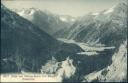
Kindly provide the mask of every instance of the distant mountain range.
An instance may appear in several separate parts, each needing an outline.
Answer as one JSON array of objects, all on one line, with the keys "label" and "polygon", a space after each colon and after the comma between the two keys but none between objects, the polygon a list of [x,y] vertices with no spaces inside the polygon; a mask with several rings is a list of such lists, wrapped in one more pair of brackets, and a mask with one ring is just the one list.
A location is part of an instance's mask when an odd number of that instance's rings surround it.
[{"label": "distant mountain range", "polygon": [[46,11],[39,10],[41,9],[33,8],[30,8],[26,9],[20,9],[22,10],[14,9],[10,9],[15,12],[21,16],[32,22],[32,23],[36,25],[41,29],[48,33],[49,34],[53,36],[53,34],[54,34],[60,30],[70,27],[71,25],[75,20],[75,18],[67,15],[60,15],[52,14],[51,12],[44,10]]}]

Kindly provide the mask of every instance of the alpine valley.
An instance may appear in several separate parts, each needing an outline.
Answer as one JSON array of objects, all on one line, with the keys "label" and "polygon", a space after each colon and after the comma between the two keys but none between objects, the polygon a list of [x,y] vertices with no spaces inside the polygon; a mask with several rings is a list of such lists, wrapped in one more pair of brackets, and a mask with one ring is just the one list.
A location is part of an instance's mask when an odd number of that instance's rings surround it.
[{"label": "alpine valley", "polygon": [[[38,73],[44,75],[49,75],[51,74],[56,76],[51,78],[56,82],[127,82],[127,33],[128,25],[127,27],[128,21],[128,7],[127,0],[121,0],[118,4],[108,9],[104,10],[100,12],[84,14],[86,15],[79,17],[74,17],[67,15],[57,15],[45,10],[45,11],[35,8],[14,9],[10,9],[1,4],[1,67],[1,74],[10,73],[15,73],[13,74],[22,73]],[[48,79],[51,79],[49,76]]]}]

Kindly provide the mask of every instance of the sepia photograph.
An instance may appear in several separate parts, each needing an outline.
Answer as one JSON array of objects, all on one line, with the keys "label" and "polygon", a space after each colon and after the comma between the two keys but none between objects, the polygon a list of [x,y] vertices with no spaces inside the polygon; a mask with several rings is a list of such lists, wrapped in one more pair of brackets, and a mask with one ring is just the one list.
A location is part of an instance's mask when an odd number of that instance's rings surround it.
[{"label": "sepia photograph", "polygon": [[1,79],[0,82],[127,82],[127,40],[128,18],[128,0],[1,0],[1,43],[0,66],[0,75]]}]

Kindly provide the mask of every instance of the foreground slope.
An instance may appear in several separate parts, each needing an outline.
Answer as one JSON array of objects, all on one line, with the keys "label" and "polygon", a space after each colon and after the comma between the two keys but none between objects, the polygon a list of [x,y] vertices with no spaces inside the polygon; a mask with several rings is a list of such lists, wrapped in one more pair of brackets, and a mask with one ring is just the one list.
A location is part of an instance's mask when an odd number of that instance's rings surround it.
[{"label": "foreground slope", "polygon": [[115,52],[112,58],[112,64],[105,68],[99,71],[96,71],[89,74],[85,76],[84,80],[82,81],[87,82],[91,82],[98,81],[102,82],[100,81],[105,82],[127,82],[127,41],[124,41],[120,46],[118,51]]}]

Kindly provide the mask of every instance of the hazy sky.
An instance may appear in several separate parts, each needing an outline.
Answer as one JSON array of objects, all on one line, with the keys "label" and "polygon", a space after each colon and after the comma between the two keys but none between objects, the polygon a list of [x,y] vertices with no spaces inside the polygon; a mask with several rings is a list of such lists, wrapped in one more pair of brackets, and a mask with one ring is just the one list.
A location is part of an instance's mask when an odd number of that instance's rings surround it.
[{"label": "hazy sky", "polygon": [[9,8],[28,8],[33,7],[38,8],[42,10],[47,10],[53,13],[60,14],[75,16],[75,17],[77,16],[81,16],[86,14],[90,12],[96,12],[101,11],[105,9],[111,8],[111,7],[119,2],[119,0],[2,0],[2,3],[6,5]]}]

